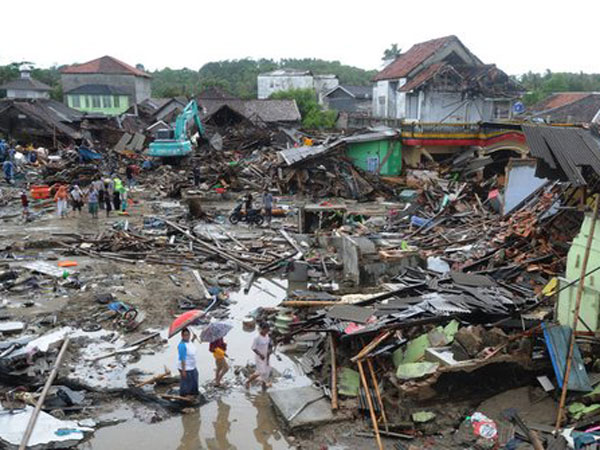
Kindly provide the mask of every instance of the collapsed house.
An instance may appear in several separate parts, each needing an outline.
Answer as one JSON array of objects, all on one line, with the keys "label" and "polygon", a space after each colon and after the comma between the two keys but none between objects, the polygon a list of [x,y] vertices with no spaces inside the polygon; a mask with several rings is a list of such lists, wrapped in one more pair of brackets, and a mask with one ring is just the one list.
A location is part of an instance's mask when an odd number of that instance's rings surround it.
[{"label": "collapsed house", "polygon": [[[56,148],[60,146],[66,146],[84,137],[85,132],[81,129],[83,121],[87,119],[86,115],[59,102],[49,99],[5,99],[0,102],[0,131],[7,137],[25,143],[32,143],[36,146],[43,146]],[[98,117],[89,117],[90,120],[104,120]]]}]

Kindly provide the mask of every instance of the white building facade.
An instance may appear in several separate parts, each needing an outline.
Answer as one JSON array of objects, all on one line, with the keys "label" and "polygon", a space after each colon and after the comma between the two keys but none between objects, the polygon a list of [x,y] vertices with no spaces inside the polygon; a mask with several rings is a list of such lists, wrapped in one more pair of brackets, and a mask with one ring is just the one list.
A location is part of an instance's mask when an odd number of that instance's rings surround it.
[{"label": "white building facade", "polygon": [[257,94],[258,99],[268,99],[274,93],[281,91],[286,91],[292,89],[313,89],[317,94],[319,103],[322,103],[322,96],[327,92],[339,85],[339,81],[336,75],[313,75],[311,71],[287,69],[282,69],[258,75],[257,80],[258,93]]}]

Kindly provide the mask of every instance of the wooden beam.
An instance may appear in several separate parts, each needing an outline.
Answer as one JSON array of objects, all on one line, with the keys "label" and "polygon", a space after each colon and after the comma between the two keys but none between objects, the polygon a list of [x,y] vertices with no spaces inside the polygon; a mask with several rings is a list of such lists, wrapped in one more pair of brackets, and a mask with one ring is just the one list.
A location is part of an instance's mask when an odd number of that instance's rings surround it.
[{"label": "wooden beam", "polygon": [[200,289],[200,293],[204,299],[212,299],[212,297],[208,291],[200,274],[199,271],[194,269],[192,273],[198,284]]},{"label": "wooden beam", "polygon": [[377,399],[381,410],[382,416],[386,430],[389,431],[388,423],[383,402],[381,396],[379,388],[379,384],[374,371],[372,360],[371,358],[366,358],[367,363],[376,394]]},{"label": "wooden beam", "polygon": [[365,393],[366,398],[368,405],[372,422],[372,425],[374,429],[375,435],[379,450],[383,450],[383,443],[382,443],[377,420],[374,409],[370,393],[368,384],[364,374],[364,370],[360,359],[357,363],[361,380]]},{"label": "wooden beam", "polygon": [[386,339],[391,335],[391,331],[386,331],[374,339],[361,350],[358,354],[351,358],[351,362],[356,362],[365,358],[368,353],[370,352],[382,342]]},{"label": "wooden beam", "polygon": [[63,342],[63,343],[53,368],[45,384],[41,394],[31,415],[20,445],[18,450],[25,450],[27,446],[43,404],[50,388],[56,376],[69,343],[69,337],[67,336]]},{"label": "wooden beam", "polygon": [[594,237],[596,223],[600,200],[600,194],[597,194],[594,205],[590,231],[589,232],[584,254],[576,297],[573,319],[572,331],[570,339],[565,371],[560,401],[556,419],[555,432],[559,430],[562,423],[568,388],[568,383],[571,371],[575,340],[575,333],[578,324],[580,307],[585,284],[585,276],[588,262]]},{"label": "wooden beam", "polygon": [[337,365],[336,350],[335,337],[332,332],[329,336],[329,344],[331,356],[331,405],[333,410],[338,410],[338,402],[337,379]]}]

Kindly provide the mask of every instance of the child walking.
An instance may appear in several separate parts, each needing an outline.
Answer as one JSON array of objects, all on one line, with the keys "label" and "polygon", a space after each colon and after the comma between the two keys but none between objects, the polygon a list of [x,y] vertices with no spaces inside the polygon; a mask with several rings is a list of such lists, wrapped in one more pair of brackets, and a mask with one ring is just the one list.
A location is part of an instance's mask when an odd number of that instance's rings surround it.
[{"label": "child walking", "polygon": [[209,344],[209,351],[214,355],[216,367],[215,372],[215,386],[220,387],[222,379],[229,369],[229,367],[226,361],[226,356],[227,344],[225,343],[223,337],[214,341]]}]

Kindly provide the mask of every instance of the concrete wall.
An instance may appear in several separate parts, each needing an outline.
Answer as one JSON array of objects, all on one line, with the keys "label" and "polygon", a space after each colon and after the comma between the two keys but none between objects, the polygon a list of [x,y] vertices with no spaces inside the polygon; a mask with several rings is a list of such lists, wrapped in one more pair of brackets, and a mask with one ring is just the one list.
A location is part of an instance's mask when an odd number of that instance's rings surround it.
[{"label": "concrete wall", "polygon": [[493,101],[480,98],[464,100],[461,93],[439,92],[433,92],[430,91],[422,93],[420,100],[421,106],[420,116],[416,118],[423,122],[438,122],[459,123],[485,121],[493,119]]},{"label": "concrete wall", "polygon": [[151,96],[151,81],[149,78],[137,77],[133,75],[123,74],[61,74],[61,81],[63,88],[63,93],[83,85],[94,84],[108,85],[124,89],[130,97],[130,104],[138,103]]},{"label": "concrete wall", "polygon": [[135,77],[135,89],[136,93],[135,102],[140,103],[146,99],[151,98],[151,79],[143,77]]},{"label": "concrete wall", "polygon": [[376,82],[373,88],[373,107],[372,112],[375,117],[381,117],[399,119],[406,117],[406,94],[397,90],[406,83],[407,78],[402,78],[397,80],[384,80]]},{"label": "concrete wall", "polygon": [[314,87],[313,75],[289,76],[284,75],[280,76],[266,76],[260,75],[257,77],[258,93],[258,99],[267,99],[272,94],[279,91],[283,91],[291,89],[313,89]]},{"label": "concrete wall", "polygon": [[7,98],[21,98],[38,99],[40,98],[45,99],[49,99],[49,92],[45,91],[30,90],[12,89],[7,89],[6,94]]},{"label": "concrete wall", "polygon": [[375,117],[388,117],[388,97],[389,83],[386,79],[381,81],[377,81],[373,86],[373,110],[372,112]]}]

